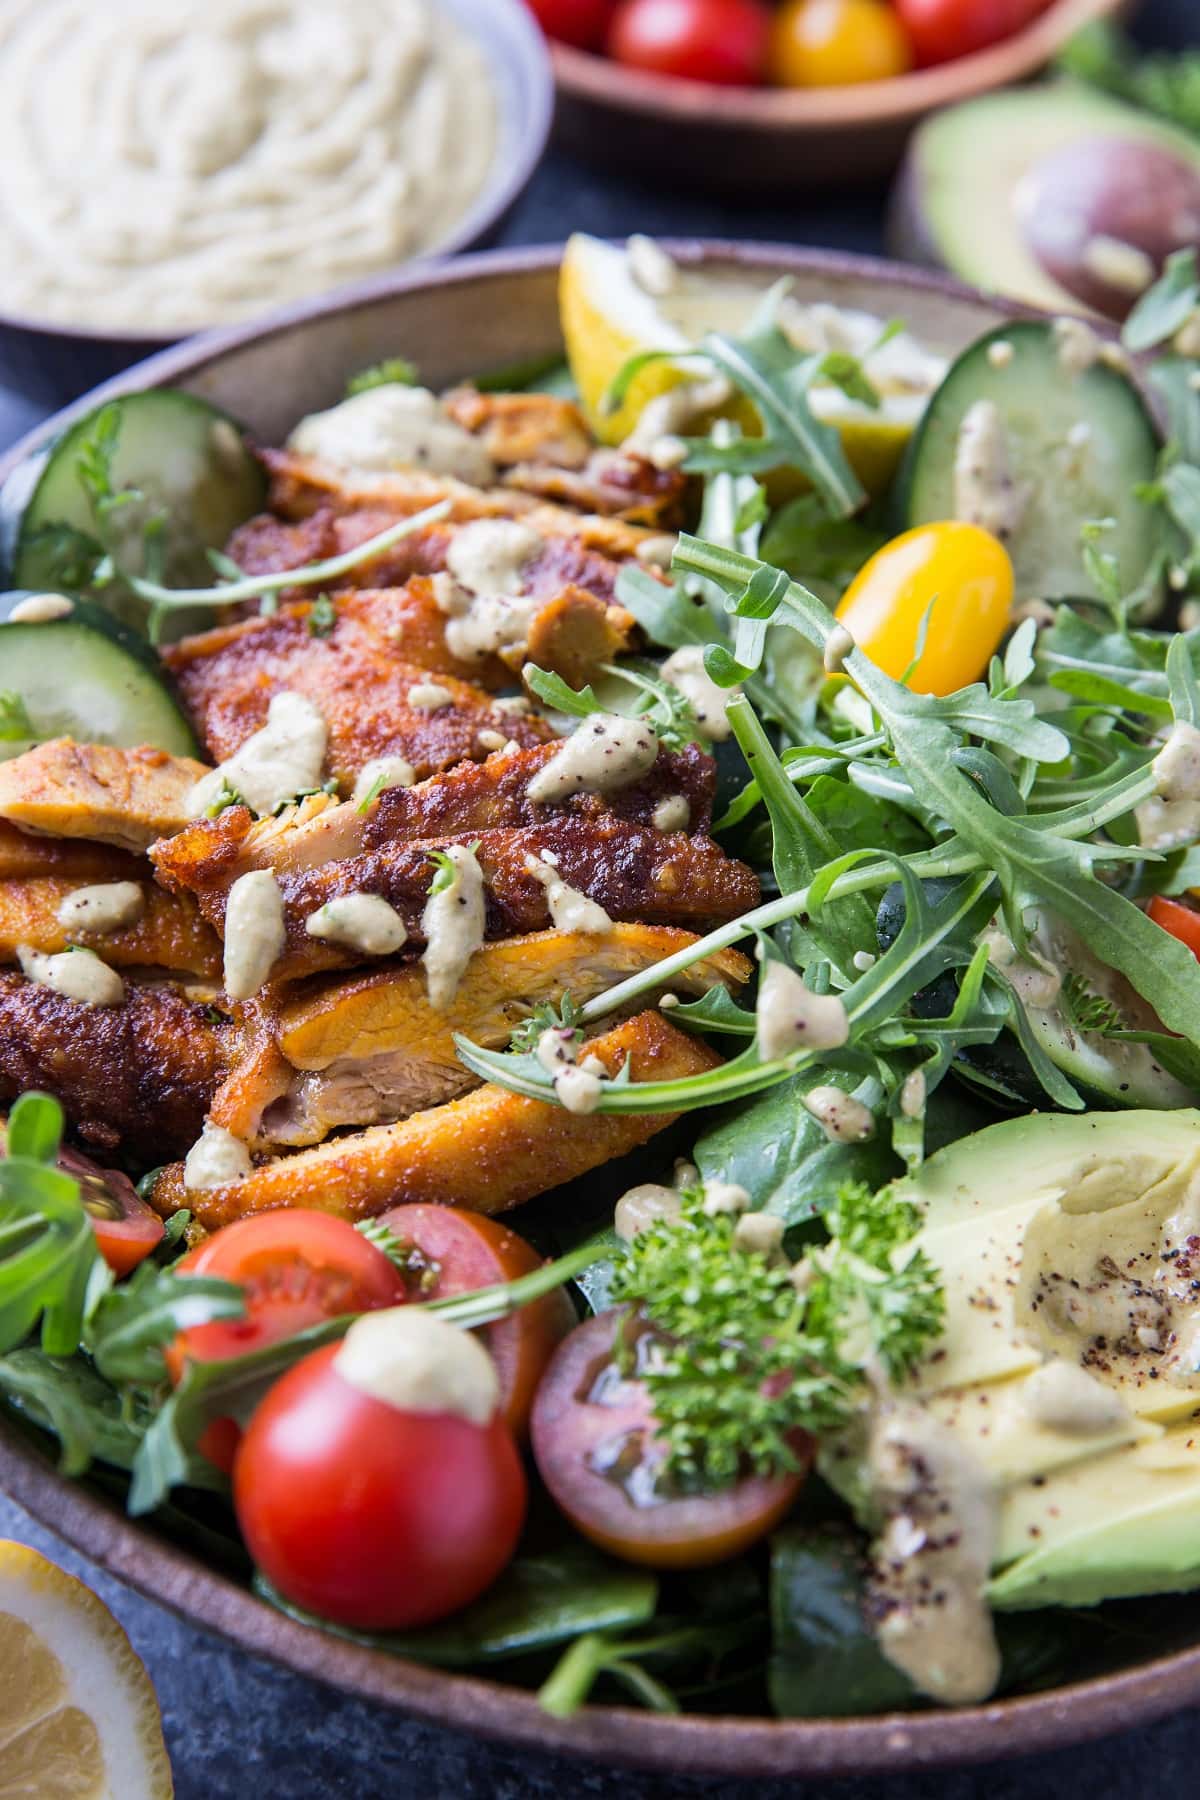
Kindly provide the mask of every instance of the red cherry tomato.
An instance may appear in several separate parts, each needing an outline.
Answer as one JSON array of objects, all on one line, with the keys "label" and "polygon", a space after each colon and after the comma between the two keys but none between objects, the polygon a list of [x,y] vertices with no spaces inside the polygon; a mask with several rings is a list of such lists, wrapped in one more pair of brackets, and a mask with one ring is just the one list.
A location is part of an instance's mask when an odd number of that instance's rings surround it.
[{"label": "red cherry tomato", "polygon": [[547,36],[585,50],[598,50],[601,46],[616,4],[616,0],[527,0],[528,5]]},{"label": "red cherry tomato", "polygon": [[1048,7],[1050,0],[892,0],[895,8],[912,41],[918,62],[923,65],[938,64],[971,54],[1007,39],[1023,29]]},{"label": "red cherry tomato", "polygon": [[771,25],[771,11],[759,0],[622,0],[613,18],[607,40],[608,53],[622,64],[658,74],[726,85],[753,85],[763,80]]},{"label": "red cherry tomato", "polygon": [[[224,1360],[264,1348],[325,1319],[398,1304],[408,1297],[402,1275],[388,1257],[345,1220],[312,1209],[282,1209],[249,1217],[221,1229],[177,1264],[178,1272],[222,1278],[244,1287],[247,1310],[242,1318],[203,1325],[182,1333],[164,1353],[172,1380],[178,1383],[187,1361]],[[232,1420],[216,1419],[207,1428],[199,1446],[212,1461],[229,1472],[238,1429]]]},{"label": "red cherry tomato", "polygon": [[[415,1247],[436,1269],[436,1279],[409,1291],[411,1298],[425,1299],[448,1296],[514,1280],[542,1266],[542,1260],[528,1243],[496,1219],[448,1206],[413,1204],[393,1209],[381,1218],[398,1239]],[[479,1333],[496,1366],[501,1385],[501,1406],[510,1427],[520,1436],[526,1432],[535,1390],[553,1350],[575,1323],[575,1311],[561,1288],[505,1319],[483,1328]]]},{"label": "red cherry tomato", "polygon": [[400,1409],[352,1384],[336,1367],[341,1345],[330,1345],[303,1359],[276,1384],[256,1411],[236,1458],[233,1493],[240,1527],[252,1557],[269,1580],[295,1604],[342,1625],[369,1630],[404,1630],[432,1622],[464,1606],[491,1585],[513,1554],[525,1515],[526,1481],[512,1437],[499,1412],[483,1427],[451,1413],[420,1413]]},{"label": "red cherry tomato", "polygon": [[[613,1357],[614,1334],[628,1314],[612,1311],[585,1321],[559,1346],[536,1396],[532,1417],[532,1445],[538,1470],[553,1499],[581,1533],[611,1553],[633,1562],[661,1568],[685,1568],[728,1560],[769,1531],[791,1507],[803,1483],[803,1474],[769,1479],[750,1477],[712,1495],[657,1492],[655,1482],[657,1453],[650,1399],[644,1383],[620,1375]],[[653,1334],[642,1327],[641,1338],[653,1342]]]},{"label": "red cherry tomato", "polygon": [[1148,916],[1191,950],[1196,956],[1200,958],[1200,911],[1178,901],[1155,895],[1147,907]]},{"label": "red cherry tomato", "polygon": [[58,1155],[59,1167],[79,1180],[83,1203],[91,1218],[97,1246],[108,1265],[119,1278],[128,1275],[158,1246],[164,1234],[164,1225],[158,1215],[140,1198],[128,1177],[119,1171],[102,1168],[90,1159],[73,1150],[65,1148]]}]

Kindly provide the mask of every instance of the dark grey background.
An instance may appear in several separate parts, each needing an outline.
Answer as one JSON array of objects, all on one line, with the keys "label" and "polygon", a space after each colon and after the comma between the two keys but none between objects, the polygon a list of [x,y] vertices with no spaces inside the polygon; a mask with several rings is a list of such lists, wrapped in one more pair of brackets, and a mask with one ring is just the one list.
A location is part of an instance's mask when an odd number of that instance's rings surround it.
[{"label": "dark grey background", "polygon": [[[1153,1794],[1180,1800],[1197,1792],[1197,1717],[1191,1714],[1080,1749],[945,1775],[814,1784],[679,1782],[511,1753],[418,1725],[241,1656],[95,1572],[1,1496],[0,1532],[36,1545],[92,1584],[122,1621],[158,1684],[180,1800],[437,1800],[556,1800],[569,1793],[590,1800],[690,1800],[719,1795],[725,1800],[957,1800],[1052,1800],[1072,1791],[1096,1800],[1146,1800]],[[509,244],[555,242],[575,228],[617,236],[632,230],[753,237],[876,252],[882,249],[882,193],[797,200],[796,205],[711,204],[694,195],[664,193],[649,169],[641,182],[611,178],[551,154],[501,240]],[[1200,40],[1200,0],[1147,0],[1137,34],[1147,43],[1181,44]],[[0,448],[37,420],[37,412],[0,387]]]}]

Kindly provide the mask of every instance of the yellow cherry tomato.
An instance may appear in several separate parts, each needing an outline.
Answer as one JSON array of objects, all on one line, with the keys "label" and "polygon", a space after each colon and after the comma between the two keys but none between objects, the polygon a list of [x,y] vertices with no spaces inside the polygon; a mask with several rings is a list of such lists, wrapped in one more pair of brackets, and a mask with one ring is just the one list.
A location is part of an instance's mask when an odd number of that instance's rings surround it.
[{"label": "yellow cherry tomato", "polygon": [[883,79],[905,73],[913,64],[911,44],[898,16],[884,0],[788,0],[773,20],[768,52],[768,74],[771,81],[785,87],[820,87],[850,85]]},{"label": "yellow cherry tomato", "polygon": [[862,651],[887,674],[900,680],[913,662],[924,617],[930,611],[924,649],[907,683],[914,692],[945,696],[981,678],[1008,627],[1014,591],[1013,567],[1005,547],[995,536],[975,524],[949,521],[918,526],[888,543],[862,568],[842,599],[836,614]]}]

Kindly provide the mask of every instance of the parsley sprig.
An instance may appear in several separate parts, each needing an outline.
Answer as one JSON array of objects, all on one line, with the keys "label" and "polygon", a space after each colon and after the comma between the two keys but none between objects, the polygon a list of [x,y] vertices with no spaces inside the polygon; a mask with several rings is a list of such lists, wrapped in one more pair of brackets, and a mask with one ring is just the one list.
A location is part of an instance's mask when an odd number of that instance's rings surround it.
[{"label": "parsley sprig", "polygon": [[832,1239],[809,1254],[799,1281],[790,1263],[735,1247],[735,1222],[728,1214],[706,1215],[702,1188],[685,1191],[680,1216],[639,1231],[616,1266],[612,1296],[636,1308],[662,1337],[638,1373],[652,1396],[659,1440],[665,1445],[663,1474],[684,1486],[709,1490],[728,1485],[745,1474],[778,1475],[803,1466],[802,1433],[827,1434],[849,1425],[864,1400],[871,1371],[898,1383],[908,1375],[942,1328],[945,1301],[937,1271],[923,1251],[908,1248],[921,1223],[912,1205],[855,1183],[841,1186],[826,1217]]}]

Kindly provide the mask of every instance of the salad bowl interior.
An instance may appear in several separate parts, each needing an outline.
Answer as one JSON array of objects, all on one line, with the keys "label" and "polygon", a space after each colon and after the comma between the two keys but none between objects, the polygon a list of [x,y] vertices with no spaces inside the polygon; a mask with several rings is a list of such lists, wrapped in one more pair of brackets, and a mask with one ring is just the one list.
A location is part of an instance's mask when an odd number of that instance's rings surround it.
[{"label": "salad bowl interior", "polygon": [[[1121,1666],[1049,1692],[952,1711],[780,1722],[741,1717],[661,1716],[612,1707],[588,1707],[570,1719],[551,1718],[525,1690],[428,1668],[307,1625],[277,1611],[158,1522],[130,1522],[99,1486],[67,1481],[41,1445],[14,1425],[0,1422],[0,1487],[108,1571],[247,1651],[427,1720],[513,1742],[617,1763],[716,1776],[815,1776],[909,1769],[1022,1753],[1105,1734],[1200,1700],[1200,1647],[1183,1602],[1156,1602],[1152,1628],[1130,1636]],[[558,348],[557,250],[479,255],[434,271],[380,279],[250,326],[167,350],[118,377],[36,430],[0,463],[0,481],[34,450],[103,398],[163,385],[181,387],[235,413],[263,443],[280,442],[298,416],[337,401],[351,372],[398,353],[414,361],[430,386],[544,357]],[[800,302],[826,301],[904,320],[914,335],[950,355],[1019,310],[941,279],[880,262],[779,248],[715,242],[675,242],[665,247],[681,262],[770,282],[787,275]],[[625,1169],[606,1172],[617,1193]]]}]

